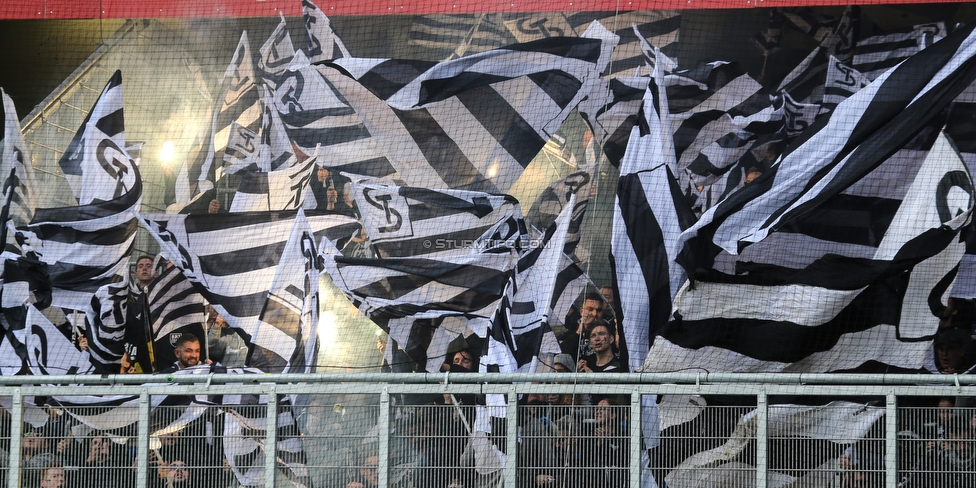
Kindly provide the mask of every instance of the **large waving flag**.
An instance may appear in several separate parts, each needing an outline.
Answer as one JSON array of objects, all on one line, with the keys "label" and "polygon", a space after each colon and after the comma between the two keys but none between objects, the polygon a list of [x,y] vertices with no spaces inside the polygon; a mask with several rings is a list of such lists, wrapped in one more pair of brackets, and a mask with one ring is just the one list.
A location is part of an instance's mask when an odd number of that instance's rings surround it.
[{"label": "large waving flag", "polygon": [[854,68],[863,73],[868,79],[873,80],[906,59],[937,42],[946,36],[946,28],[943,22],[917,25],[900,31],[886,33],[857,40],[850,62]]},{"label": "large waving flag", "polygon": [[398,171],[398,177],[410,186],[433,188],[452,188],[492,192],[505,191],[518,179],[526,165],[534,158],[571,112],[600,82],[599,74],[608,62],[616,36],[595,23],[583,38],[547,39],[511,46],[433,65],[392,60],[343,58],[330,63],[321,71],[356,111]]},{"label": "large waving flag", "polygon": [[311,62],[327,61],[343,57],[349,57],[349,53],[340,39],[331,28],[331,24],[327,16],[311,0],[302,0],[302,8],[305,28],[308,36],[309,44],[307,51],[307,56]]},{"label": "large waving flag", "polygon": [[137,224],[135,214],[142,200],[142,181],[138,168],[125,151],[121,83],[121,72],[116,72],[110,80],[60,163],[69,179],[79,186],[73,186],[82,205],[73,207],[37,209],[25,233],[26,242],[48,266],[53,292],[52,305],[78,310],[86,310],[93,295],[100,287],[123,280],[134,240]]},{"label": "large waving flag", "polygon": [[847,8],[842,16],[829,35],[825,36],[817,47],[781,81],[776,91],[789,93],[792,98],[803,103],[820,103],[822,99],[825,74],[831,55],[844,62],[848,62],[852,59],[859,22],[859,11],[857,6]]},{"label": "large waving flag", "polygon": [[[210,126],[205,128],[197,144],[189,154],[176,180],[175,199],[181,208],[214,188],[217,180],[216,163],[226,157],[225,152],[230,151],[233,155],[240,152],[240,146],[247,146],[247,131],[241,135],[243,128],[253,135],[258,133],[262,119],[261,93],[246,31],[243,31],[233,57],[221,81],[221,95],[211,117]],[[239,144],[227,149],[230,142]]]},{"label": "large waving flag", "polygon": [[[144,225],[159,243],[163,254],[181,270],[200,292],[248,343],[250,365],[269,372],[297,371],[306,369],[305,347],[309,338],[297,317],[303,317],[301,308],[294,305],[313,298],[304,274],[278,274],[282,270],[306,265],[308,256],[300,252],[303,239],[296,244],[293,230],[305,227],[295,211],[283,212],[257,212],[214,215],[143,214]],[[324,237],[334,240],[346,239],[360,228],[354,219],[339,215],[317,215],[308,216],[309,227],[305,232],[316,241]],[[273,313],[281,316],[281,321],[271,317]],[[293,283],[281,280],[299,280]]]},{"label": "large waving flag", "polygon": [[517,262],[526,246],[525,226],[518,202],[509,196],[457,190],[438,190],[372,185],[356,185],[365,228],[378,258],[358,258],[343,256],[333,247],[324,248],[326,268],[335,283],[360,311],[384,329],[414,361],[432,371],[438,371],[451,343],[456,340],[487,341],[492,331],[492,322],[503,296],[514,292],[510,288]]},{"label": "large waving flag", "polygon": [[692,223],[694,218],[670,169],[676,162],[668,114],[668,103],[660,67],[656,68],[645,94],[640,124],[632,129],[631,139],[622,163],[615,208],[611,250],[611,263],[615,288],[620,306],[622,333],[626,340],[630,370],[635,371],[641,365],[656,334],[669,321],[672,299],[687,276],[675,262],[680,233]]},{"label": "large waving flag", "polygon": [[502,243],[491,241],[501,234],[507,239],[521,239],[525,232],[520,204],[511,196],[463,190],[438,190],[400,186],[390,186],[353,181],[352,185],[357,204],[360,210],[365,229],[377,258],[399,258],[415,256],[430,256],[473,248],[483,250]]},{"label": "large waving flag", "polygon": [[125,151],[125,144],[121,71],[116,71],[107,84],[58,163],[80,205],[85,205],[117,199],[124,194],[131,193],[136,186],[141,186],[138,173],[133,169],[134,163]]},{"label": "large waving flag", "polygon": [[131,323],[129,309],[138,305],[132,300],[128,278],[116,283],[112,283],[101,286],[92,297],[89,307],[86,311],[86,322],[88,327],[86,333],[88,340],[91,359],[97,370],[104,373],[118,373],[128,336],[127,329],[131,327],[137,327],[142,324]]},{"label": "large waving flag", "polygon": [[273,95],[273,104],[289,139],[305,154],[320,153],[320,163],[332,170],[373,177],[387,177],[395,174],[396,170],[352,106],[325,74],[332,68],[293,62],[283,76]]},{"label": "large waving flag", "polygon": [[760,184],[748,186],[710,210],[681,237],[698,263],[685,263],[686,270],[710,266],[710,259],[720,248],[734,255],[739,249],[765,238],[768,233],[787,224],[824,200],[836,195],[875,168],[900,148],[976,78],[976,35],[967,27],[914,56],[840,104],[829,118],[825,118],[809,129],[788,148],[777,165],[764,175]]},{"label": "large waving flag", "polygon": [[[203,325],[206,321],[204,299],[177,266],[171,266],[155,279],[146,290],[145,299],[145,313],[149,315],[143,319],[148,324],[153,356],[156,361],[154,368],[162,369],[173,363],[175,343],[183,333],[190,332],[203,341],[205,336]],[[207,351],[201,351],[201,358],[206,358]],[[133,324],[133,327],[142,327],[144,324]]]},{"label": "large waving flag", "polygon": [[694,282],[682,288],[674,300],[674,320],[659,333],[644,365],[645,370],[666,371],[705,366],[713,371],[807,371],[822,372],[853,369],[871,361],[903,369],[919,369],[932,346],[926,340],[933,336],[964,249],[958,230],[968,221],[976,198],[967,168],[947,138],[941,135],[927,155],[916,150],[902,150],[838,195],[828,199],[763,240],[741,250],[739,257],[721,253],[710,270],[695,268]]},{"label": "large waving flag", "polygon": [[[3,152],[0,156],[0,179],[3,183],[3,204],[6,217],[16,226],[26,225],[33,216],[36,193],[33,166],[28,148],[24,139],[20,124],[13,101],[0,89],[5,117],[4,126]],[[5,220],[2,225],[7,225]]]},{"label": "large waving flag", "polygon": [[260,48],[257,66],[258,72],[262,79],[273,87],[277,86],[279,79],[292,61],[296,53],[287,26],[283,12],[279,11],[280,15],[280,21],[268,39]]}]

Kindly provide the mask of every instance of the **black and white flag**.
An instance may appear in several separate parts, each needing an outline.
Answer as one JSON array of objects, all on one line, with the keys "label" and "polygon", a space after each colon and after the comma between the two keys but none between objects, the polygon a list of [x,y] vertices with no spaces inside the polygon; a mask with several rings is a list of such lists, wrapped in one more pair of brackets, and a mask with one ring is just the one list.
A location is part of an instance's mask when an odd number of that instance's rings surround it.
[{"label": "black and white flag", "polygon": [[519,367],[527,367],[527,372],[535,372],[539,357],[549,357],[560,352],[559,344],[551,327],[553,316],[552,305],[557,297],[556,293],[563,290],[559,275],[569,261],[564,252],[575,208],[576,194],[571,194],[555,221],[551,223],[541,237],[532,241],[530,248],[518,261],[515,279],[516,287],[511,299],[508,320],[515,346],[514,356]]},{"label": "black and white flag", "polygon": [[844,62],[849,62],[853,58],[855,42],[857,36],[859,13],[858,7],[848,7],[832,32],[821,41],[820,45],[816,48],[780,82],[776,91],[789,93],[793,99],[803,103],[820,103],[823,95],[824,76],[831,55]]},{"label": "black and white flag", "polygon": [[841,102],[854,95],[858,91],[869,84],[871,80],[859,71],[845,64],[836,58],[831,56],[829,61],[822,103],[822,107],[829,111],[834,109]]},{"label": "black and white flag", "polygon": [[620,307],[622,333],[626,340],[630,370],[635,371],[641,365],[656,334],[669,320],[672,300],[678,289],[687,279],[685,273],[676,263],[679,234],[692,223],[694,218],[669,168],[676,162],[668,112],[668,101],[660,68],[656,68],[652,79],[645,93],[640,124],[632,129],[631,138],[621,166],[621,175],[618,182],[611,246],[611,268]]},{"label": "black and white flag", "polygon": [[[516,264],[526,248],[527,234],[519,205],[512,197],[468,191],[357,185],[364,225],[379,258],[358,258],[342,256],[334,247],[323,247],[326,267],[334,282],[360,311],[384,329],[412,359],[430,371],[438,371],[452,341],[470,338],[488,342],[500,302],[506,296],[511,297]],[[503,320],[495,331],[510,337],[507,320]],[[513,340],[505,340],[505,348],[512,357]]]},{"label": "black and white flag", "polygon": [[[144,225],[160,245],[163,255],[180,269],[232,328],[236,329],[248,343],[250,365],[269,372],[292,371],[306,367],[304,346],[309,338],[296,318],[293,302],[286,294],[311,299],[312,294],[306,286],[303,273],[278,277],[279,270],[288,267],[305,266],[309,258],[296,249],[292,234],[296,227],[296,211],[281,212],[258,212],[204,215],[144,214]],[[309,214],[310,235],[316,240],[326,237],[332,240],[346,239],[359,229],[360,225],[352,218],[340,215]],[[300,281],[290,287],[280,281],[286,278]]]},{"label": "black and white flag", "polygon": [[289,139],[305,154],[311,154],[318,150],[320,163],[331,170],[373,177],[387,177],[395,174],[396,170],[355,110],[326,75],[330,68],[294,62],[283,75],[280,83],[273,93],[273,105]]},{"label": "black and white flag", "polygon": [[870,80],[874,80],[886,71],[945,37],[947,32],[943,22],[917,25],[911,28],[896,32],[892,32],[857,40],[850,63],[857,70]]},{"label": "black and white flag", "polygon": [[[846,189],[771,232],[763,240],[739,249],[737,255],[719,253],[711,269],[694,268],[693,282],[682,288],[674,301],[674,318],[656,339],[644,365],[644,370],[671,371],[704,366],[713,371],[753,372],[800,371],[824,372],[854,369],[869,361],[904,369],[919,369],[927,355],[942,311],[965,248],[958,231],[969,220],[975,197],[968,170],[948,139],[941,135],[927,155],[913,148],[900,151]],[[767,193],[778,191],[774,185]]]},{"label": "black and white flag", "polygon": [[450,188],[493,192],[506,191],[521,176],[523,169],[536,155],[573,109],[600,84],[600,73],[608,62],[616,36],[595,23],[584,37],[534,41],[431,65],[380,59],[343,58],[325,65],[333,70],[321,70],[362,118],[367,128],[398,170],[398,177],[411,187]]},{"label": "black and white flag", "polygon": [[304,162],[282,169],[267,171],[247,171],[242,174],[242,179],[231,205],[230,212],[237,212],[295,210],[302,208],[307,190],[317,168],[316,161],[317,157],[308,157]]},{"label": "black and white flag", "polygon": [[104,373],[118,373],[128,336],[127,331],[128,327],[138,327],[143,324],[129,323],[129,308],[139,305],[130,297],[130,286],[127,278],[122,281],[101,286],[91,298],[90,306],[86,310],[86,335],[89,345],[88,352],[97,371]]},{"label": "black and white flag", "polygon": [[522,43],[547,38],[578,36],[587,29],[592,22],[598,22],[618,36],[620,40],[605,71],[606,74],[630,76],[635,75],[635,71],[643,67],[645,62],[644,55],[639,39],[643,38],[672,57],[677,55],[681,17],[681,12],[677,10],[640,10],[619,12],[595,12],[589,11],[570,13],[549,12],[543,13],[512,14],[506,17],[505,25],[518,42]]},{"label": "black and white flag", "polygon": [[125,151],[125,143],[121,71],[116,71],[105,87],[61,158],[58,162],[77,200],[80,205],[111,201],[131,192],[141,184],[133,162]]},{"label": "black and white flag", "polygon": [[289,33],[283,12],[279,11],[280,21],[270,36],[260,48],[257,66],[258,72],[264,83],[269,85],[273,88],[278,85],[280,78],[287,69],[288,65],[292,62],[296,52]]},{"label": "black and white flag", "polygon": [[511,247],[521,251],[526,245],[519,240],[526,237],[520,204],[512,196],[462,190],[438,190],[400,186],[389,186],[353,181],[352,186],[365,229],[377,258],[400,258],[418,256],[437,258],[441,253],[451,254],[461,250],[475,250],[482,252],[498,247]]},{"label": "black and white flag", "polygon": [[[785,225],[822,201],[839,193],[875,168],[907,142],[976,78],[976,36],[970,36],[972,30],[967,27],[907,60],[840,104],[829,118],[824,118],[807,130],[784,152],[779,163],[763,176],[759,184],[747,186],[707,212],[682,238],[698,263],[707,267],[719,248],[733,255],[739,250],[766,237],[769,232]],[[696,269],[698,265],[689,263],[686,269]]]},{"label": "black and white flag", "polygon": [[349,57],[350,55],[341,40],[332,29],[328,17],[311,0],[302,0],[302,8],[305,27],[309,42],[307,53],[310,62],[328,61],[342,57]]},{"label": "black and white flag", "polygon": [[502,13],[481,12],[469,14],[435,14],[415,16],[410,28],[408,44],[422,49],[434,59],[446,60],[499,48],[517,42],[515,37],[510,33]]},{"label": "black and white flag", "polygon": [[127,272],[126,266],[134,241],[137,224],[135,214],[142,201],[142,180],[138,168],[121,147],[125,147],[122,109],[121,74],[116,72],[61,161],[62,168],[80,185],[78,196],[81,206],[37,209],[24,235],[27,243],[47,265],[53,289],[51,305],[76,310],[86,310],[93,295],[100,287],[123,280]]},{"label": "black and white flag", "polygon": [[[33,216],[36,195],[35,182],[30,154],[22,132],[14,103],[6,93],[0,90],[4,113],[4,128],[3,151],[0,155],[0,182],[2,180],[3,204],[7,219],[15,226],[22,226],[27,224]],[[6,227],[6,222],[1,223]]]},{"label": "black and white flag", "polygon": [[[143,319],[148,323],[150,335],[148,339],[153,345],[153,355],[156,361],[155,369],[163,369],[173,363],[176,342],[183,333],[189,332],[205,342],[203,325],[206,321],[204,299],[178,267],[172,266],[157,277],[146,290],[145,302],[147,317]],[[201,360],[207,357],[207,351],[201,351]],[[132,327],[144,327],[140,324],[132,324]]]}]

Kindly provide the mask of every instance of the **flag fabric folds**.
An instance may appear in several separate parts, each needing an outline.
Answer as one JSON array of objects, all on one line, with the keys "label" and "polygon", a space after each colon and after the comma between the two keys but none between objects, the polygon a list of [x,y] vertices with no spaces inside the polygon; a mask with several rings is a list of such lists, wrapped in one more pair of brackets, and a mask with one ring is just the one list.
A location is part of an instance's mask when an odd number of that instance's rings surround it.
[{"label": "flag fabric folds", "polygon": [[[143,224],[160,245],[163,254],[182,271],[204,297],[249,344],[248,365],[270,372],[303,371],[306,366],[305,348],[314,335],[309,336],[302,320],[304,308],[295,305],[312,301],[311,282],[302,274],[279,276],[279,270],[285,267],[303,267],[308,261],[306,239],[291,235],[297,228],[305,228],[295,211],[282,212],[262,212],[201,215],[144,214]],[[308,220],[310,228],[298,235],[303,236],[307,233],[316,240],[326,236],[334,240],[347,239],[360,228],[353,218],[339,215],[310,215]]]},{"label": "flag fabric folds", "polygon": [[442,63],[432,64],[376,59],[343,58],[328,64],[325,75],[356,111],[398,171],[398,177],[411,187],[450,188],[492,192],[507,191],[568,115],[600,82],[599,74],[609,60],[616,36],[594,23],[583,38],[545,39],[486,52]]},{"label": "flag fabric folds", "polygon": [[52,305],[76,310],[86,310],[94,293],[101,287],[124,280],[127,262],[134,242],[137,224],[135,214],[142,202],[142,179],[138,168],[125,152],[121,83],[121,73],[117,71],[111,78],[60,162],[69,181],[75,181],[74,190],[80,206],[37,209],[32,220],[23,234],[26,244],[47,264],[53,289]]},{"label": "flag fabric folds", "polygon": [[24,139],[20,124],[13,101],[0,89],[5,117],[4,122],[4,140],[3,151],[0,155],[0,179],[3,183],[2,190],[4,196],[3,203],[7,218],[16,226],[26,225],[33,218],[34,200],[36,193],[33,166],[28,148]]},{"label": "flag fabric folds", "polygon": [[[492,322],[503,296],[515,293],[511,286],[517,262],[526,247],[526,231],[520,207],[513,197],[469,191],[391,187],[367,184],[355,186],[366,231],[378,258],[344,257],[334,246],[324,248],[325,265],[334,282],[359,310],[385,330],[416,362],[430,371],[438,371],[451,341],[473,337],[488,340]],[[496,334],[511,338],[511,332],[496,330]],[[502,343],[515,349],[513,339]]]},{"label": "flag fabric folds", "polygon": [[[145,292],[145,305],[148,315],[145,319],[149,326],[150,335],[147,339],[153,343],[153,355],[156,360],[155,369],[163,369],[173,363],[176,340],[185,332],[193,333],[204,345],[206,341],[203,325],[206,321],[204,299],[178,267],[172,266],[159,275],[150,285]],[[201,351],[201,359],[207,357],[207,351]],[[144,324],[132,324],[132,327],[142,327]]]},{"label": "flag fabric folds", "polygon": [[132,191],[137,186],[141,187],[141,182],[132,160],[125,151],[125,143],[121,71],[116,71],[110,79],[61,158],[58,162],[79,204],[83,205],[114,200]]},{"label": "flag fabric folds", "polygon": [[622,333],[626,340],[631,370],[635,372],[642,363],[655,336],[669,319],[672,299],[686,278],[684,272],[675,262],[680,233],[692,223],[694,218],[670,169],[676,163],[668,113],[668,102],[661,70],[658,66],[645,93],[640,124],[632,129],[630,141],[622,163],[614,211],[614,220],[611,243],[611,262],[615,291],[619,297]]}]

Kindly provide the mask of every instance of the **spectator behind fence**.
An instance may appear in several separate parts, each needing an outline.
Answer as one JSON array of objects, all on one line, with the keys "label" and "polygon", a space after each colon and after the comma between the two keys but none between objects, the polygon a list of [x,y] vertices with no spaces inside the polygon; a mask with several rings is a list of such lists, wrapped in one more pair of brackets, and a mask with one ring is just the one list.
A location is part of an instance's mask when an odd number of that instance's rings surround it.
[{"label": "spectator behind fence", "polygon": [[537,394],[529,394],[525,400],[524,406],[518,410],[518,422],[520,434],[520,443],[518,451],[519,469],[517,476],[518,488],[549,487],[556,487],[555,483],[558,472],[556,457],[551,454],[553,449],[553,439],[556,433],[552,420],[552,412],[545,395]]},{"label": "spectator behind fence", "polygon": [[933,346],[934,366],[940,374],[960,374],[969,373],[974,365],[974,358],[971,333],[965,329],[951,327],[944,329],[939,329],[933,340]]},{"label": "spectator behind fence", "polygon": [[41,488],[63,488],[65,485],[65,472],[63,466],[59,463],[55,462],[47,465],[41,470],[38,485]]},{"label": "spectator behind fence", "polygon": [[376,488],[378,485],[379,474],[378,473],[379,457],[374,454],[363,455],[360,461],[357,474],[346,484],[346,488]]},{"label": "spectator behind fence", "polygon": [[571,355],[575,360],[592,353],[589,343],[589,335],[591,327],[603,318],[606,303],[602,295],[597,292],[589,292],[584,295],[583,303],[579,312],[574,311],[567,315],[566,322],[567,331],[559,339],[560,347],[563,353]]},{"label": "spectator behind fence", "polygon": [[599,372],[626,372],[620,361],[613,352],[613,346],[616,335],[614,326],[606,321],[602,321],[592,326],[589,336],[589,342],[592,349],[593,353],[580,359],[577,365],[578,371],[590,373]]}]

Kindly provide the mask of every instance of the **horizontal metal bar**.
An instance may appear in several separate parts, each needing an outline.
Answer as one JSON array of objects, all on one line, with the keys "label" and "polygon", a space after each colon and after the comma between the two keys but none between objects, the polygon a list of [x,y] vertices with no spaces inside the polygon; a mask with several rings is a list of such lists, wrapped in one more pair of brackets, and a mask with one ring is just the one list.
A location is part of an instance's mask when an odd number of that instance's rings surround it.
[{"label": "horizontal metal bar", "polygon": [[[486,374],[464,373],[330,373],[326,374],[276,374],[254,375],[229,374],[145,375],[141,374],[121,375],[53,375],[44,377],[45,383],[67,385],[73,384],[96,385],[190,384],[195,383],[221,384],[260,383],[361,383],[380,382],[394,384],[482,383],[487,384],[535,383],[568,383],[580,385],[596,381],[602,384],[693,384],[698,385],[717,384],[810,385],[930,385],[961,386],[976,385],[976,375],[878,374],[751,373],[628,373],[595,375],[586,373],[494,373]],[[0,385],[29,385],[38,383],[37,376],[0,376]]]}]

